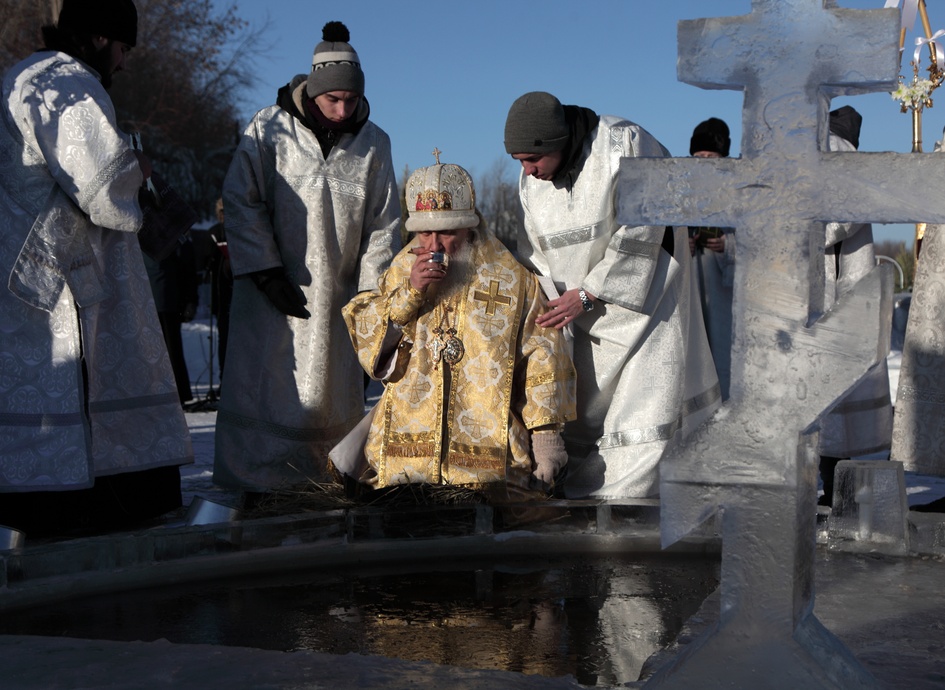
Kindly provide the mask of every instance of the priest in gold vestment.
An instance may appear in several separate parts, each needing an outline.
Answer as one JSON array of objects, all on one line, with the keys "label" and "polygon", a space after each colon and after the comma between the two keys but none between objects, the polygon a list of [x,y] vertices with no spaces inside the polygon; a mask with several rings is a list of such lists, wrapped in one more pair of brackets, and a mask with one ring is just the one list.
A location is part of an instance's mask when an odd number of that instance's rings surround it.
[{"label": "priest in gold vestment", "polygon": [[414,236],[380,279],[378,290],[357,295],[343,310],[353,344],[367,373],[385,384],[384,392],[371,415],[364,456],[367,466],[340,466],[335,456],[331,457],[338,470],[380,487],[405,483],[455,484],[479,488],[502,480],[519,487],[550,486],[567,459],[561,435],[563,424],[575,417],[575,373],[561,331],[537,326],[534,319],[547,307],[536,277],[524,268],[496,238],[487,232],[475,207],[475,193],[469,174],[458,165],[438,164],[415,171],[406,184],[409,216],[405,226]]}]

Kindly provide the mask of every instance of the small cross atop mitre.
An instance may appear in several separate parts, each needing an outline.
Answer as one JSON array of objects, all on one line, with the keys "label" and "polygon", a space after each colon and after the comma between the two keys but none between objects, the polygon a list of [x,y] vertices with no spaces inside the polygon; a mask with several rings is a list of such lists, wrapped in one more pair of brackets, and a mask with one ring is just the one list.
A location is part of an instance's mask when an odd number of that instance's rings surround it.
[{"label": "small cross atop mitre", "polygon": [[433,151],[431,152],[434,156],[436,161],[436,165],[440,165],[440,161],[439,157],[442,152],[439,149],[435,147]]}]

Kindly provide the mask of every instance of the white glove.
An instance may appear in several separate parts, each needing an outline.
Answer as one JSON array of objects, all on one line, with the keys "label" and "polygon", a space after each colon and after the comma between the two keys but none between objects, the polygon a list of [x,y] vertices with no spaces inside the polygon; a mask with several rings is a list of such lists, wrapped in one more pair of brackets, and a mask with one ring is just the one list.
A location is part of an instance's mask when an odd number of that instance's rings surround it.
[{"label": "white glove", "polygon": [[568,458],[563,439],[559,431],[532,432],[531,438],[532,444],[532,452],[535,462],[534,476],[539,480],[549,485],[553,484],[554,478],[557,473],[567,462]]}]

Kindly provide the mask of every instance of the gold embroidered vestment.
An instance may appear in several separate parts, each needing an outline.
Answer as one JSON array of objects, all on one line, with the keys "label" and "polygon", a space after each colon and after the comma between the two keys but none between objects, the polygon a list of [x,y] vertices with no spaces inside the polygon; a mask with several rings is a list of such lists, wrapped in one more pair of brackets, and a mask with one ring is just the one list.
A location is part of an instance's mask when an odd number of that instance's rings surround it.
[{"label": "gold embroidered vestment", "polygon": [[[497,239],[480,232],[475,242],[472,263],[476,270],[450,311],[434,298],[423,303],[404,327],[391,366],[384,367],[382,345],[398,335],[390,318],[410,299],[409,274],[415,258],[407,245],[380,280],[379,291],[359,294],[343,309],[351,338],[363,367],[375,378],[385,377],[385,388],[372,423],[365,450],[366,459],[378,475],[377,486],[413,482],[479,485],[505,479],[508,469],[523,477],[532,470],[529,430],[543,425],[560,424],[575,418],[575,384],[573,367],[560,332],[536,326],[535,318],[547,307],[535,276],[522,267]],[[456,364],[447,364],[435,344],[444,325],[454,328],[466,351]]]}]

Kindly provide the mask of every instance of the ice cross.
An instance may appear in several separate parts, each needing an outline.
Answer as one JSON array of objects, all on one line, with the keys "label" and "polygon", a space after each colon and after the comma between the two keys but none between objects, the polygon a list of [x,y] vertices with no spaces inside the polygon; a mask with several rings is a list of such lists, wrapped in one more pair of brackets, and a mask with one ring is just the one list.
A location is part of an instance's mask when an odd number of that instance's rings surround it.
[{"label": "ice cross", "polygon": [[618,220],[625,224],[728,226],[737,228],[731,399],[709,423],[673,450],[661,466],[661,527],[664,546],[677,541],[718,511],[723,541],[720,624],[648,680],[645,687],[735,687],[848,688],[874,687],[875,680],[813,614],[817,455],[816,420],[889,350],[892,274],[878,267],[823,315],[824,223],[830,221],[908,222],[933,218],[945,222],[945,197],[939,190],[943,167],[938,158],[908,154],[826,153],[829,98],[894,88],[898,72],[899,17],[896,9],[844,10],[830,0],[753,0],[750,15],[679,22],[679,79],[702,87],[745,90],[741,159],[625,159],[621,166]]}]

